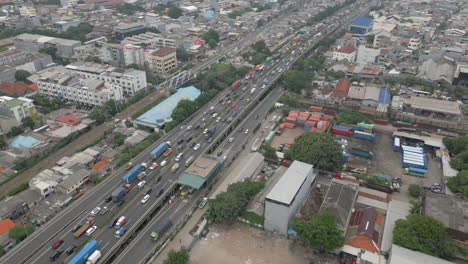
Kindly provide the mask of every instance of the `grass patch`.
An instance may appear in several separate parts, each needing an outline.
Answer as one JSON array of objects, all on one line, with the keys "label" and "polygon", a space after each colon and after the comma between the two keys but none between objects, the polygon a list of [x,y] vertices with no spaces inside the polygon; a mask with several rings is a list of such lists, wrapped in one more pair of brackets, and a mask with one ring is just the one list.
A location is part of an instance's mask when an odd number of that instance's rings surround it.
[{"label": "grass patch", "polygon": [[248,221],[252,224],[257,225],[261,225],[263,226],[264,221],[264,217],[259,215],[254,212],[250,211],[246,211],[241,215],[241,219],[242,218]]},{"label": "grass patch", "polygon": [[23,183],[15,187],[8,192],[8,196],[13,196],[27,189],[28,188],[28,184],[27,183]]}]

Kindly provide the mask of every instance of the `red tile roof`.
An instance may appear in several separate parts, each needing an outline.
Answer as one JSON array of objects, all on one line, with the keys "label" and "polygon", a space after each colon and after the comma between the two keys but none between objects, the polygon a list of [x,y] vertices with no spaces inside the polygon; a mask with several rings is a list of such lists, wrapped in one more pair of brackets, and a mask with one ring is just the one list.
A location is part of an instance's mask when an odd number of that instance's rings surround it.
[{"label": "red tile roof", "polygon": [[78,118],[73,114],[69,113],[61,116],[55,119],[57,120],[54,121],[58,122],[73,126],[77,125],[81,120]]},{"label": "red tile roof", "polygon": [[9,219],[6,219],[0,222],[0,235],[3,235],[11,229],[15,227],[16,225],[13,221]]},{"label": "red tile roof", "polygon": [[154,54],[152,55],[165,56],[169,54],[176,52],[176,49],[175,48],[165,47],[163,48],[162,48],[152,53]]},{"label": "red tile roof", "polygon": [[376,244],[369,238],[363,235],[359,235],[347,241],[346,244],[352,246],[356,248],[366,249],[372,252],[379,252],[379,250]]},{"label": "red tile roof", "polygon": [[351,84],[351,82],[347,79],[341,79],[337,84],[333,92],[333,96],[338,97],[346,97],[348,94]]},{"label": "red tile roof", "polygon": [[25,84],[20,82],[13,83],[5,82],[1,82],[0,85],[0,93],[2,93],[6,95],[25,95],[29,90],[29,92],[36,91],[37,89],[34,84],[34,88],[32,88]]},{"label": "red tile roof", "polygon": [[350,54],[356,51],[356,48],[355,48],[351,46],[348,45],[343,47],[340,49],[336,51],[342,53]]},{"label": "red tile roof", "polygon": [[5,167],[1,166],[0,167],[0,172],[3,172],[5,169]]},{"label": "red tile roof", "polygon": [[106,160],[101,160],[95,164],[92,168],[92,170],[94,170],[98,171],[105,167],[108,163],[108,161]]}]

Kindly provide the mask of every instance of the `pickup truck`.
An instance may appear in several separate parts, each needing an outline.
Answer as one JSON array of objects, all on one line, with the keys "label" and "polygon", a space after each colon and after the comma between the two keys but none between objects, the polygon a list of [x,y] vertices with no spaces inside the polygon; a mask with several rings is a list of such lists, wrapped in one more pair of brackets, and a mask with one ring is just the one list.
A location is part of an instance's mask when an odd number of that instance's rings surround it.
[{"label": "pickup truck", "polygon": [[77,238],[79,237],[94,224],[95,220],[93,217],[89,217],[83,225],[74,233],[73,234],[74,237]]}]

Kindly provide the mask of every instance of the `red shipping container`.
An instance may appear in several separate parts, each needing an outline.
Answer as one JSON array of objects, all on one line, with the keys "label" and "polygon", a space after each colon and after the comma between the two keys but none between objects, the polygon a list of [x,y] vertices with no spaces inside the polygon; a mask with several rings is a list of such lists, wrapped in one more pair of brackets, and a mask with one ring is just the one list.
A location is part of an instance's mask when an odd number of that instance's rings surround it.
[{"label": "red shipping container", "polygon": [[287,124],[283,123],[279,125],[279,131],[283,131],[285,129],[286,125]]},{"label": "red shipping container", "polygon": [[295,124],[299,127],[304,127],[304,124],[302,123],[297,123]]},{"label": "red shipping container", "polygon": [[289,116],[297,116],[300,114],[297,112],[289,112]]},{"label": "red shipping container", "polygon": [[323,115],[321,118],[321,120],[334,120],[335,119],[334,116],[328,115]]},{"label": "red shipping container", "polygon": [[374,123],[383,125],[387,125],[388,124],[388,120],[381,120],[377,119],[372,121],[374,122]]},{"label": "red shipping container", "polygon": [[324,113],[328,115],[334,115],[332,116],[336,115],[336,111],[330,110],[325,110]]},{"label": "red shipping container", "polygon": [[322,110],[322,107],[310,106],[308,110],[310,111],[317,112],[322,112],[323,108]]},{"label": "red shipping container", "polygon": [[323,113],[313,112],[309,115],[314,116],[319,116],[319,118],[322,114]]},{"label": "red shipping container", "polygon": [[320,120],[320,117],[315,116],[311,116],[307,119],[311,121],[316,121],[316,122]]},{"label": "red shipping container", "polygon": [[315,126],[317,123],[318,122],[312,121],[306,121],[305,125],[310,125]]},{"label": "red shipping container", "polygon": [[353,134],[353,132],[351,131],[345,131],[333,129],[332,130],[331,132],[334,134],[338,134],[351,137]]}]

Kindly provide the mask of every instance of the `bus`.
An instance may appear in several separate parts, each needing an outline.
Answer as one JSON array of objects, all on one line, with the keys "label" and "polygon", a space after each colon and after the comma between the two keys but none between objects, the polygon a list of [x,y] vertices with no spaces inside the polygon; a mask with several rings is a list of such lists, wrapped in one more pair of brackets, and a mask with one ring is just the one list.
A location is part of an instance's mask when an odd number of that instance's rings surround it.
[{"label": "bus", "polygon": [[432,93],[420,90],[412,89],[412,92],[417,96],[430,96],[431,94]]},{"label": "bus", "polygon": [[194,156],[193,155],[189,157],[185,162],[185,166],[188,167],[190,166],[194,159]]}]

